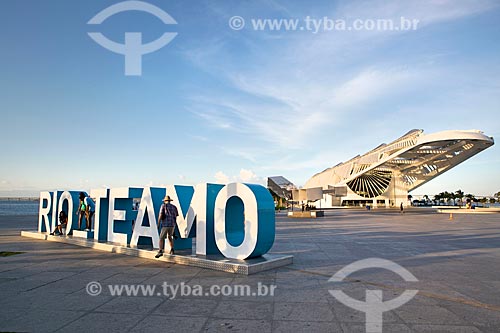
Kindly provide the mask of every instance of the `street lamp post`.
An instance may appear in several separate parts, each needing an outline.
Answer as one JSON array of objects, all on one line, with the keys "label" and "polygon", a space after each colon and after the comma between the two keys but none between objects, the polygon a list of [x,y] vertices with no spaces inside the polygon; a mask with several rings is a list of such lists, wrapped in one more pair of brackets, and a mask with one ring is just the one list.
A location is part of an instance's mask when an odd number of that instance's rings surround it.
[{"label": "street lamp post", "polygon": [[287,186],[287,191],[290,191],[291,195],[291,199],[292,211],[293,213],[293,192],[294,186],[290,184],[290,185]]}]

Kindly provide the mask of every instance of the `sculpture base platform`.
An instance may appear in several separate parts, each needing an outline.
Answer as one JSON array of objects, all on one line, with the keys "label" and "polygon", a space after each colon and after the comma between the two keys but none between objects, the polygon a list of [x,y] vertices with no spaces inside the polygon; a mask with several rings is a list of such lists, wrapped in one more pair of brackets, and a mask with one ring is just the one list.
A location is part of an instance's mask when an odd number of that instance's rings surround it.
[{"label": "sculpture base platform", "polygon": [[311,218],[324,217],[324,211],[314,210],[316,211],[306,211],[302,212],[300,211],[296,211],[288,212],[288,217],[297,218]]},{"label": "sculpture base platform", "polygon": [[165,254],[156,260],[155,256],[157,251],[150,248],[135,248],[107,242],[99,242],[93,239],[87,239],[79,237],[67,236],[52,236],[46,233],[40,233],[36,231],[21,231],[21,236],[37,239],[58,242],[91,248],[98,250],[150,259],[158,261],[198,267],[238,274],[248,275],[292,264],[293,260],[293,255],[284,255],[266,254],[260,257],[245,260],[229,259],[222,256],[204,256],[191,254],[191,250],[179,250],[177,254],[173,255]]}]

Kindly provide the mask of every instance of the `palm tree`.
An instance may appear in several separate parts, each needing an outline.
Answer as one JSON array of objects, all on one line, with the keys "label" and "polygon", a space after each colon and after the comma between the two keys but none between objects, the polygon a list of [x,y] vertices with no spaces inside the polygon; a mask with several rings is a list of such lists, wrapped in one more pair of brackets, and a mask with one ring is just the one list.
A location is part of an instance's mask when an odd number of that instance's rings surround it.
[{"label": "palm tree", "polygon": [[442,196],[444,200],[445,198],[445,204],[449,204],[448,203],[451,198],[451,193],[450,193],[447,191],[443,192],[442,191]]},{"label": "palm tree", "polygon": [[455,197],[460,200],[458,201],[460,202],[459,204],[461,207],[462,201],[463,196],[464,198],[464,192],[460,189],[455,192]]},{"label": "palm tree", "polygon": [[442,197],[441,194],[442,193],[434,195],[433,201],[437,202],[438,206],[440,203],[440,201]]},{"label": "palm tree", "polygon": [[453,205],[454,207],[456,203],[455,199],[456,201],[456,196],[454,192],[450,192],[452,193],[449,193],[449,198],[453,200]]}]

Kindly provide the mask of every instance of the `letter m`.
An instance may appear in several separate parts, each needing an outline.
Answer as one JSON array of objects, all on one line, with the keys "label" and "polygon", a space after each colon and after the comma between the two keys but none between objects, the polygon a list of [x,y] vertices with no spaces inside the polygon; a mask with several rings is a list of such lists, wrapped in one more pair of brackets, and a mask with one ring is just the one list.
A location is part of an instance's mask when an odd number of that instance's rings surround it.
[{"label": "letter m", "polygon": [[[177,219],[177,226],[181,239],[175,240],[175,247],[178,249],[186,248],[191,249],[192,245],[189,238],[196,237],[196,253],[203,255],[214,253],[218,253],[214,237],[213,222],[213,217],[215,201],[217,195],[223,185],[203,183],[199,184],[194,187],[188,186],[171,185],[167,186],[167,193],[173,200],[173,204],[177,207],[179,215]],[[196,225],[194,229],[193,226],[196,219]]]}]

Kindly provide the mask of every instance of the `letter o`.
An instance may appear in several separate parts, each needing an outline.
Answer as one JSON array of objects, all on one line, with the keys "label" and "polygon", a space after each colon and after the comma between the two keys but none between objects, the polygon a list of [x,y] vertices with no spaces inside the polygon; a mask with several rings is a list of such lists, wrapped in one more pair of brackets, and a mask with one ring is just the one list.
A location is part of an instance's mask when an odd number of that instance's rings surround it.
[{"label": "letter o", "polygon": [[[227,258],[240,259],[246,259],[252,257],[256,257],[266,253],[272,246],[274,241],[275,231],[274,201],[266,188],[259,185],[236,183],[231,183],[222,188],[218,194],[215,202],[214,217],[214,229],[216,245],[221,253]],[[243,240],[237,245],[232,245],[228,239],[226,227],[226,222],[236,223],[242,216],[230,216],[238,214],[238,210],[228,206],[238,204],[236,200],[229,200],[234,197],[239,198],[243,204],[244,208],[244,214],[243,225],[239,226],[232,226],[232,231],[236,233],[243,234],[239,238]]]},{"label": "letter o", "polygon": [[[57,213],[59,213],[64,210],[63,209],[64,202],[67,201],[68,208],[68,212],[66,212],[68,219],[66,229],[66,235],[67,235],[71,232],[73,224],[73,211],[74,207],[73,202],[73,198],[70,192],[66,191],[61,194],[61,195],[59,199],[59,203]],[[59,217],[57,214],[57,223],[59,223]]]}]

